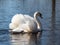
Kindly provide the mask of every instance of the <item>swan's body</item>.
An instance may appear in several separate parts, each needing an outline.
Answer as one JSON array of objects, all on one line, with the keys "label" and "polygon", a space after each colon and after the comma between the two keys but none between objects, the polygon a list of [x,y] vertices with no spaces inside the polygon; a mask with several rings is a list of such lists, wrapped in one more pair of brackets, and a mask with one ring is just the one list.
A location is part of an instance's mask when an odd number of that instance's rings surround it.
[{"label": "swan's body", "polygon": [[35,12],[34,14],[34,18],[28,15],[18,14],[17,14],[14,16],[13,17],[10,24],[9,23],[9,28],[13,30],[11,31],[19,32],[24,31],[25,32],[29,32],[34,31],[39,29],[40,31],[41,27],[40,29],[40,24],[37,20],[37,18],[36,20],[37,16],[39,16],[38,12]]}]

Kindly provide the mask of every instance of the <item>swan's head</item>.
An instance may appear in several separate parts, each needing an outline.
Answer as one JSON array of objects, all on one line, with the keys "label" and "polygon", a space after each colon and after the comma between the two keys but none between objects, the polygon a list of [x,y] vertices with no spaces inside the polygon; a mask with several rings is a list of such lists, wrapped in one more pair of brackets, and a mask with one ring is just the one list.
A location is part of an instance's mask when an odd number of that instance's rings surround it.
[{"label": "swan's head", "polygon": [[42,18],[43,18],[41,13],[39,12],[35,12],[34,15],[34,17],[38,16]]}]

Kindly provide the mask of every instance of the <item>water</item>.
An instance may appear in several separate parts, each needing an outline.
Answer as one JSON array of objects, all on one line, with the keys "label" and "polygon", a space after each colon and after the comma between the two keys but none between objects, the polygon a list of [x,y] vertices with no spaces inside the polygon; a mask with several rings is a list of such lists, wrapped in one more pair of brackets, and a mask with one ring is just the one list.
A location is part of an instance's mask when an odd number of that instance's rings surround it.
[{"label": "water", "polygon": [[[60,10],[59,6],[60,8],[59,4],[60,6],[60,1],[58,0],[56,0],[56,15],[55,20],[56,18],[54,25],[55,23],[55,27],[54,30],[51,30],[51,18],[52,12],[51,14],[52,10],[52,7],[51,9],[52,4],[51,0],[37,0],[39,1],[35,0],[0,0],[0,45],[60,45],[60,19],[59,21],[60,17]],[[13,34],[9,33],[9,32],[10,31],[6,30],[10,28],[8,26],[11,20],[12,16],[13,16],[18,13],[19,14],[20,13],[27,14],[33,17],[33,15],[35,11],[40,11],[42,13],[43,17],[44,18],[40,20],[42,24],[44,32],[43,30],[42,34],[39,34],[39,36],[35,34]]]},{"label": "water", "polygon": [[[43,29],[51,29],[49,28],[50,27],[50,21],[51,21],[51,9],[53,9],[51,8],[51,1],[47,1],[47,0],[45,1],[44,0],[41,0],[41,1],[38,0],[37,2],[36,0],[26,0],[24,1],[24,0],[13,0],[13,1],[12,0],[0,0],[0,29],[3,29],[3,28],[6,29],[7,28],[8,29],[9,27],[8,25],[9,25],[10,22],[11,21],[11,19],[16,14],[22,13],[22,14],[27,14],[33,17],[34,12],[39,11],[42,13],[42,15],[44,18],[40,20],[42,22],[42,25],[45,25],[43,26]],[[30,3],[30,2],[32,2]],[[47,2],[46,1],[47,1]],[[40,5],[39,4],[40,4]]]},{"label": "water", "polygon": [[27,34],[11,34],[9,31],[5,30],[1,30],[0,33],[0,45],[60,45],[60,39],[59,41],[60,37],[59,34],[56,30],[56,32],[52,31],[43,31],[41,35],[41,33],[35,34],[29,33],[31,34],[25,33]]},{"label": "water", "polygon": [[9,42],[10,39],[8,31],[0,31],[0,45],[10,45],[10,40]]},{"label": "water", "polygon": [[0,36],[1,34],[0,39],[0,45],[37,45],[37,42],[39,38],[37,40],[37,34],[30,34],[32,33],[28,34],[27,33],[25,34],[12,34],[8,32],[10,31],[6,31],[2,30],[4,31],[0,31]]}]

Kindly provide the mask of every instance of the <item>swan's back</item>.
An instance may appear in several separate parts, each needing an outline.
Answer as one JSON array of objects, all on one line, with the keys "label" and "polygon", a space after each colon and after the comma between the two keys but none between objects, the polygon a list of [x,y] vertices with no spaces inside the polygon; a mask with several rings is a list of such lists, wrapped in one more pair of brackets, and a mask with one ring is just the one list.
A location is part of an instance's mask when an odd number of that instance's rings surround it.
[{"label": "swan's back", "polygon": [[29,15],[17,14],[13,16],[11,22],[12,24],[8,26],[12,29],[15,30],[19,31],[22,30],[24,30],[25,32],[29,32],[32,31],[37,30],[37,24],[33,17],[29,16]]},{"label": "swan's back", "polygon": [[9,27],[11,29],[15,29],[16,28],[23,23],[26,23],[24,22],[24,18],[23,14],[17,14],[13,16],[11,20],[11,24],[10,22]]},{"label": "swan's back", "polygon": [[11,22],[11,23],[15,23],[19,24],[24,22],[24,18],[23,14],[17,14],[13,16]]}]

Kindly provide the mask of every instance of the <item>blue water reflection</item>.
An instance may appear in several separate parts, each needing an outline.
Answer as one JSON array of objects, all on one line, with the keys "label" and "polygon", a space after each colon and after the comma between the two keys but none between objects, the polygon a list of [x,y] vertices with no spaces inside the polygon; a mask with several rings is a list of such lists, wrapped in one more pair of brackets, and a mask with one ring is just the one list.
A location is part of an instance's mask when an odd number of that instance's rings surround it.
[{"label": "blue water reflection", "polygon": [[9,32],[7,31],[0,31],[0,45],[11,45],[10,40]]}]

